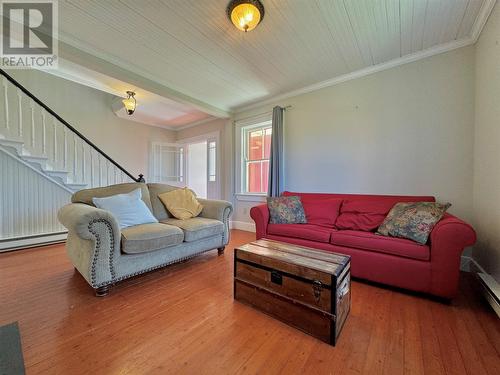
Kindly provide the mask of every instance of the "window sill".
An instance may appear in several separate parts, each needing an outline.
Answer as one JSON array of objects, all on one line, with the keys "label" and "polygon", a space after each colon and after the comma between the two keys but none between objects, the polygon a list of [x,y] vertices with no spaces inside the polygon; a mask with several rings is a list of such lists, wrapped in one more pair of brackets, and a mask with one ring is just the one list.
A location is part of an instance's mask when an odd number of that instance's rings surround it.
[{"label": "window sill", "polygon": [[258,202],[266,202],[266,195],[264,194],[252,194],[242,193],[239,193],[235,194],[237,200],[239,201]]}]

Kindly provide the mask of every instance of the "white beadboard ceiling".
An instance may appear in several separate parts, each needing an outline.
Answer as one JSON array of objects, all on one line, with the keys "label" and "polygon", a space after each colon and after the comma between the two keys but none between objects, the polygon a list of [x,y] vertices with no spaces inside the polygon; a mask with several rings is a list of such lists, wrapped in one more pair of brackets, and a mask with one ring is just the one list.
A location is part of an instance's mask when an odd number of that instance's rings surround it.
[{"label": "white beadboard ceiling", "polygon": [[60,39],[66,43],[118,66],[222,111],[232,111],[244,108],[254,103],[322,87],[374,69],[416,59],[475,42],[496,0],[262,0],[266,11],[263,21],[255,30],[245,33],[236,30],[226,17],[227,0],[110,0],[102,1],[80,0],[59,0]]}]

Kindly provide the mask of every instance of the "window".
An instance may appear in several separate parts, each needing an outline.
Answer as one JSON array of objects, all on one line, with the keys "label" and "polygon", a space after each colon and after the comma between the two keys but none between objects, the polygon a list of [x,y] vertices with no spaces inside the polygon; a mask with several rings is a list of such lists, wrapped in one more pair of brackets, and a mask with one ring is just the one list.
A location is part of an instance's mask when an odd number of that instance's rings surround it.
[{"label": "window", "polygon": [[216,180],[216,142],[214,141],[209,141],[207,146],[208,154],[208,181],[211,182],[215,182]]},{"label": "window", "polygon": [[269,164],[272,128],[270,120],[265,122],[242,128],[242,174],[242,193],[257,194],[267,194],[268,186]]}]

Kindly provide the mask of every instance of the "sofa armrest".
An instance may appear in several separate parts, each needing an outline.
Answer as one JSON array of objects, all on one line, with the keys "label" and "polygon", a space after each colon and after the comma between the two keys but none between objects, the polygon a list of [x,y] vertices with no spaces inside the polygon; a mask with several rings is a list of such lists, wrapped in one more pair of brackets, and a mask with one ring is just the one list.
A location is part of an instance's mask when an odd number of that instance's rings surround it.
[{"label": "sofa armrest", "polygon": [[267,233],[267,228],[269,221],[269,210],[267,204],[262,204],[264,205],[260,205],[252,207],[250,211],[250,216],[254,221],[256,225],[256,239],[264,238]]},{"label": "sofa armrest", "polygon": [[233,207],[231,202],[226,201],[222,200],[213,200],[201,199],[197,199],[203,206],[203,210],[199,216],[204,218],[215,219],[224,222],[224,245],[228,244],[230,231],[229,228],[229,218],[233,211]]},{"label": "sofa armrest", "polygon": [[454,297],[458,290],[458,286],[461,256],[465,247],[472,246],[476,241],[476,234],[472,226],[458,218],[450,214],[446,214],[436,225],[433,229],[430,236],[430,241],[431,251],[430,255],[431,259],[431,293],[448,298]]},{"label": "sofa armrest", "polygon": [[66,244],[66,250],[75,267],[84,277],[93,288],[95,288],[112,283],[115,279],[114,262],[116,258],[120,256],[120,246],[121,234],[118,222],[110,212],[84,204],[78,203],[71,203],[61,208],[58,213],[58,219],[68,230],[68,238]]}]

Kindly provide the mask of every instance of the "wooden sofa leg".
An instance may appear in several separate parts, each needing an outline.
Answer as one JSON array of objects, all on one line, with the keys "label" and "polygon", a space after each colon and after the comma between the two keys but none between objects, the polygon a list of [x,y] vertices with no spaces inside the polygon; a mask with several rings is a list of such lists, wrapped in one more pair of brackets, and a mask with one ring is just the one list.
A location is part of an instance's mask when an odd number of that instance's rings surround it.
[{"label": "wooden sofa leg", "polygon": [[109,293],[109,285],[105,285],[107,286],[98,287],[100,288],[95,289],[95,295],[98,297],[104,297],[108,295]]},{"label": "wooden sofa leg", "polygon": [[218,250],[218,255],[223,255],[225,250],[225,246],[221,246],[223,247],[219,247]]}]

